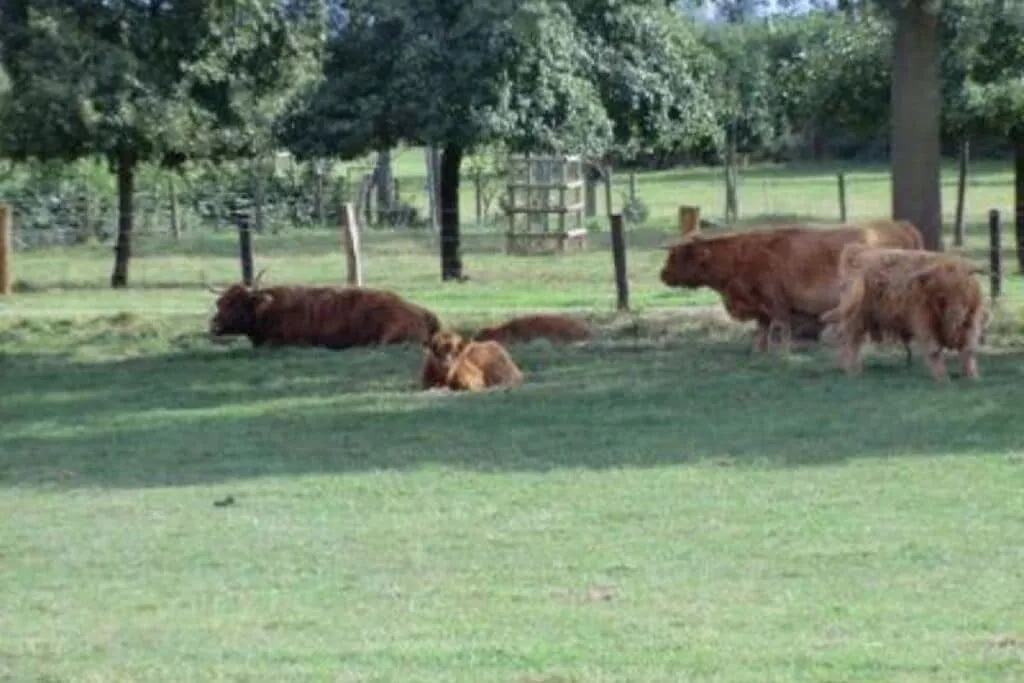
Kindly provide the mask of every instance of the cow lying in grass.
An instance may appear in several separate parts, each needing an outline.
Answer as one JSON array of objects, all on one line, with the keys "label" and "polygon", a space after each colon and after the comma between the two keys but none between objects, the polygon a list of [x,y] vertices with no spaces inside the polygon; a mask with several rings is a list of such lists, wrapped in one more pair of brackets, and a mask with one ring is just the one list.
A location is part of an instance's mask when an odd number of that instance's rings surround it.
[{"label": "cow lying in grass", "polygon": [[910,222],[880,220],[862,224],[818,229],[805,226],[794,226],[724,234],[707,237],[697,233],[670,247],[660,278],[666,286],[691,288],[708,287],[720,293],[726,309],[735,320],[756,320],[755,349],[761,352],[767,348],[772,330],[780,331],[782,345],[787,350],[795,328],[806,338],[817,338],[823,328],[819,315],[835,306],[839,298],[838,260],[842,247],[851,243],[919,249],[924,245],[920,233]]},{"label": "cow lying in grass", "polygon": [[231,335],[243,335],[249,338],[253,346],[318,346],[336,350],[360,346],[423,342],[440,328],[439,320],[433,313],[391,292],[362,288],[287,286],[259,287],[258,276],[253,285],[235,284],[222,291],[212,290],[218,297],[216,303],[217,310],[210,323],[210,336],[216,338]]},{"label": "cow lying in grass", "polygon": [[474,335],[474,341],[496,341],[502,344],[528,342],[537,339],[546,339],[553,342],[570,342],[583,341],[591,337],[591,330],[585,322],[576,318],[555,314],[536,314],[516,317],[501,324],[484,327]]},{"label": "cow lying in grass", "polygon": [[837,306],[822,315],[822,323],[834,325],[841,344],[840,365],[849,374],[855,374],[861,370],[861,350],[867,334],[873,329],[920,345],[926,355],[926,361],[934,378],[940,381],[949,378],[942,350],[951,349],[959,352],[964,375],[973,378],[978,376],[976,354],[989,314],[983,300],[981,287],[974,275],[982,270],[965,260],[952,255],[925,251],[879,248],[853,244],[845,247],[841,255],[842,293]]},{"label": "cow lying in grass", "polygon": [[491,387],[517,385],[523,383],[523,375],[502,345],[495,341],[470,341],[453,332],[436,332],[424,345],[425,356],[421,374],[421,385],[423,389],[446,388],[456,391],[479,391]]}]

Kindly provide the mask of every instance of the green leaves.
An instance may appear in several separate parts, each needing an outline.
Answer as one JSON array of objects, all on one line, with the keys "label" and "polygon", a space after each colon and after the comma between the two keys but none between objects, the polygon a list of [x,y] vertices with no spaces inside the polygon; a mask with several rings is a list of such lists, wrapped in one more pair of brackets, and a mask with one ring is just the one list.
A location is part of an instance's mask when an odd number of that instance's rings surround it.
[{"label": "green leaves", "polygon": [[627,154],[653,149],[671,150],[714,135],[716,123],[707,83],[711,75],[711,57],[679,13],[665,9],[664,3],[576,0],[571,3],[550,0],[362,0],[350,4],[348,23],[331,42],[321,82],[307,90],[279,126],[280,139],[295,153],[307,156],[354,156],[401,142],[454,143],[468,150],[498,139],[516,149],[601,155],[613,149]]},{"label": "green leaves", "polygon": [[322,28],[322,2],[310,0],[282,4],[273,0],[146,2],[140,0],[111,3],[100,0],[9,0],[0,7],[0,48],[13,85],[10,103],[3,113],[3,152],[16,157],[66,158],[99,153],[111,158],[128,148],[140,159],[197,156],[248,151],[280,107],[280,101],[309,69]]},{"label": "green leaves", "polygon": [[968,0],[956,0],[960,10],[954,44],[956,54],[963,55],[960,63],[962,80],[958,83],[959,89],[952,89],[954,121],[968,131],[978,133],[992,133],[1014,137],[1024,135],[1024,29],[1024,17],[1019,7],[1011,3],[980,2]]}]

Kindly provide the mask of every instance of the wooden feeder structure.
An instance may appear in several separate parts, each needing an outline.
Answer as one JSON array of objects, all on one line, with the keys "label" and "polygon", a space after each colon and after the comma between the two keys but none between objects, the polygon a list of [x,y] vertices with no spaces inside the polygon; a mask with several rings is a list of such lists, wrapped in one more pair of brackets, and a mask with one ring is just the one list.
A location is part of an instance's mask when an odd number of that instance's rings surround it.
[{"label": "wooden feeder structure", "polygon": [[584,226],[585,195],[584,163],[580,155],[527,155],[510,155],[505,212],[509,222],[506,236],[506,253],[521,255],[546,252],[564,252],[571,248],[583,249],[586,245],[587,231]]}]

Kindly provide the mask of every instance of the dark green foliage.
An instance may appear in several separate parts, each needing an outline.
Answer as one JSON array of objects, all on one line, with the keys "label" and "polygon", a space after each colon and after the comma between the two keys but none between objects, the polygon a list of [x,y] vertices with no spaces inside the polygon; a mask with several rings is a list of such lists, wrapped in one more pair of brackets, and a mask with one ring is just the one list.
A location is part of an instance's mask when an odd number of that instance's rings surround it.
[{"label": "dark green foliage", "polygon": [[119,233],[113,287],[126,285],[132,223],[133,176],[138,163],[155,159],[172,166],[194,157],[221,158],[260,151],[268,119],[280,106],[271,101],[292,87],[322,33],[321,0],[300,0],[286,4],[265,0],[152,2],[132,1],[111,3],[100,0],[9,0],[0,6],[0,58],[9,73],[12,91],[0,109],[0,152],[10,159],[74,159],[94,155],[106,157],[119,174]]},{"label": "dark green foliage", "polygon": [[1024,17],[1019,9],[1012,6],[1008,8],[1000,3],[984,3],[975,7],[963,18],[962,39],[958,52],[966,63],[960,103],[963,125],[971,132],[987,132],[1010,137],[1024,136],[1024,82],[1021,75],[1024,70]]}]

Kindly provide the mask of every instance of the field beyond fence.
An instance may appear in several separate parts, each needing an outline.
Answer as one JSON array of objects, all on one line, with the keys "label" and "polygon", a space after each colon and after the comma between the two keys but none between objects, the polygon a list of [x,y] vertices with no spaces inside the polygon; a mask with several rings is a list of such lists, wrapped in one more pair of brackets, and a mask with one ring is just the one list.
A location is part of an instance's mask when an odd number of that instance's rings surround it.
[{"label": "field beyond fence", "polygon": [[[584,253],[550,257],[510,257],[503,254],[505,223],[500,207],[501,179],[477,184],[471,172],[462,182],[461,211],[465,270],[475,282],[463,295],[446,289],[427,287],[427,302],[455,307],[604,307],[612,303],[610,242],[603,193],[599,193],[597,217],[586,219],[589,247]],[[204,282],[221,285],[239,278],[237,231],[229,215],[237,195],[197,198],[180,189],[173,210],[167,203],[168,174],[153,173],[141,180],[129,281],[132,290],[163,290],[164,294],[150,305],[172,309],[205,300]],[[655,280],[662,246],[676,236],[679,205],[700,206],[702,220],[723,224],[724,184],[722,169],[684,168],[664,171],[613,174],[612,211],[625,214],[629,271],[635,306],[658,305],[681,301],[714,302],[713,296],[670,293]],[[837,174],[844,175],[847,219],[853,221],[887,216],[891,206],[888,168],[882,165],[822,165],[754,166],[740,171],[739,224],[788,221],[838,223],[840,214]],[[107,289],[117,218],[112,211],[91,216],[92,236],[83,243],[64,247],[78,230],[73,211],[54,216],[50,224],[28,211],[17,214],[14,231],[16,251],[15,286],[20,292]],[[437,235],[430,229],[422,150],[408,149],[395,154],[394,168],[401,202],[413,207],[418,223],[361,225],[367,284],[410,292],[439,278]],[[294,200],[288,207],[268,208],[264,231],[254,236],[256,270],[268,268],[268,281],[337,282],[344,277],[337,209],[327,196],[322,221],[311,211],[308,191],[302,212]],[[968,256],[987,262],[987,214],[991,208],[1002,210],[1005,224],[1012,216],[1012,174],[1007,164],[980,161],[972,167],[967,190],[965,216]],[[943,209],[949,247],[955,211],[957,168],[948,162],[943,171]],[[1013,231],[1006,228],[1003,243],[1006,297],[1017,297]],[[335,168],[335,179],[359,178],[368,167]],[[90,200],[90,205],[114,205],[111,187]],[[54,195],[52,202],[70,207],[76,194],[65,186],[65,195]],[[88,296],[101,309],[111,294],[102,291]],[[73,297],[63,299],[70,306],[78,306]],[[631,186],[638,202],[630,205]]]}]

